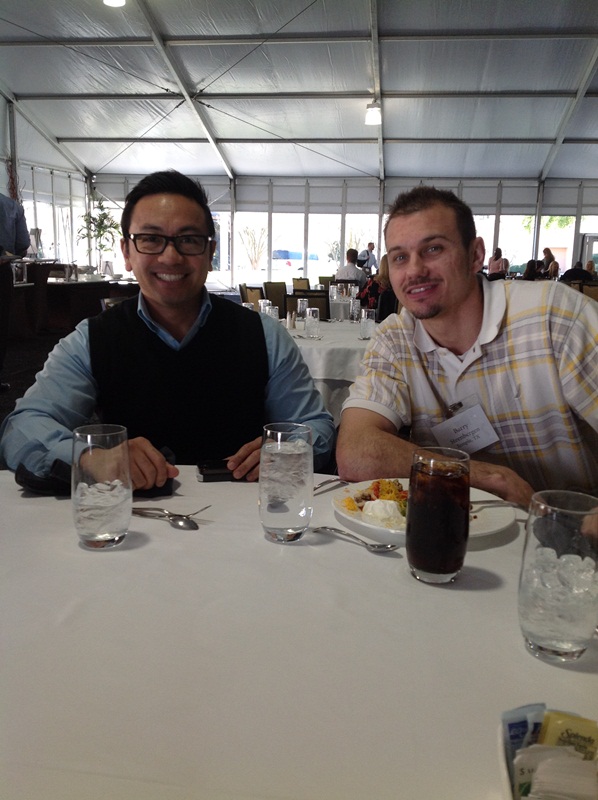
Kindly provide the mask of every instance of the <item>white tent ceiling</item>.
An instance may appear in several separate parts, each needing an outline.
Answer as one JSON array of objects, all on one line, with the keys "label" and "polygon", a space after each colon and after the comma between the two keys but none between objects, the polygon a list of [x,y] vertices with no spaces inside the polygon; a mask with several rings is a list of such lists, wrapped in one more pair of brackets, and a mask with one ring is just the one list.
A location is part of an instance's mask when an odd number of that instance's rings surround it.
[{"label": "white tent ceiling", "polygon": [[[187,173],[206,176],[467,178],[598,179],[598,0],[216,0],[128,0],[124,8],[108,8],[99,0],[3,0],[0,12],[0,93],[5,111],[0,122],[8,132],[13,117],[18,160],[99,173],[136,175],[171,166]],[[364,126],[366,104],[381,101],[383,126]]]}]

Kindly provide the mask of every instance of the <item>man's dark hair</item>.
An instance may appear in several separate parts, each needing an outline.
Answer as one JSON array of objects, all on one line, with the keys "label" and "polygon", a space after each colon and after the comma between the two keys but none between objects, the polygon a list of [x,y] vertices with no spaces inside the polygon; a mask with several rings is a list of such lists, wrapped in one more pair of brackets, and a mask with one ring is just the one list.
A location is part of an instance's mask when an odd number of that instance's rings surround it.
[{"label": "man's dark hair", "polygon": [[142,179],[127,195],[121,219],[121,226],[123,237],[128,240],[130,229],[130,223],[134,207],[139,200],[146,196],[157,194],[178,194],[194,200],[203,210],[205,215],[207,228],[207,235],[215,237],[215,228],[213,218],[209,207],[206,193],[201,184],[174,170],[167,170],[153,173]]},{"label": "man's dark hair", "polygon": [[359,255],[357,250],[353,248],[349,248],[346,253],[346,258],[349,263],[355,264],[357,263],[358,255]]},{"label": "man's dark hair", "polygon": [[476,237],[476,229],[471,209],[451,191],[437,189],[431,186],[418,186],[408,192],[400,194],[389,209],[389,215],[384,229],[385,233],[391,219],[396,216],[403,216],[425,210],[437,204],[443,205],[453,209],[455,213],[457,225],[464,247],[468,249],[470,244]]}]

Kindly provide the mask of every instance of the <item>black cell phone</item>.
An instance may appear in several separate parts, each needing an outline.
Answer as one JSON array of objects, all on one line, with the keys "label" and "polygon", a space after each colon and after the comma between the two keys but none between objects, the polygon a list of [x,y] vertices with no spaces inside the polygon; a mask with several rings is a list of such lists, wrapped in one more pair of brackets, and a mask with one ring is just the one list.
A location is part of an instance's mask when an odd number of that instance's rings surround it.
[{"label": "black cell phone", "polygon": [[197,477],[198,481],[206,482],[225,481],[230,481],[235,480],[232,471],[226,467],[227,460],[223,459],[216,459],[200,462],[197,466]]}]

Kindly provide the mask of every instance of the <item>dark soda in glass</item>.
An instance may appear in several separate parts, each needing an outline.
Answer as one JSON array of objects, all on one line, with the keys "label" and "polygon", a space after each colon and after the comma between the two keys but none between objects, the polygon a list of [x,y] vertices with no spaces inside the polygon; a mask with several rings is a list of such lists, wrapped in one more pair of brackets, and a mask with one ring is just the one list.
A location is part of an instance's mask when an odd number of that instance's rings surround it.
[{"label": "dark soda in glass", "polygon": [[406,552],[412,575],[421,580],[434,583],[450,582],[462,568],[466,551],[469,531],[469,466],[467,460],[463,463],[440,460],[427,460],[417,461],[413,464],[410,479],[406,529]]}]

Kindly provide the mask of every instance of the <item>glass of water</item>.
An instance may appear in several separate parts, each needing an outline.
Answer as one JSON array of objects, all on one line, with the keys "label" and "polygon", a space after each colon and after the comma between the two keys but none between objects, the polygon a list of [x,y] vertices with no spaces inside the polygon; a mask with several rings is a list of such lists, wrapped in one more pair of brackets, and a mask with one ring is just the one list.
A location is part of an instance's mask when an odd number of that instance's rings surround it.
[{"label": "glass of water", "polygon": [[259,511],[261,522],[267,538],[278,543],[288,543],[296,541],[301,538],[308,527],[313,513],[313,459],[312,432],[308,426],[295,423],[280,422],[264,426],[260,462],[259,491]]},{"label": "glass of water", "polygon": [[376,312],[375,309],[361,308],[360,327],[360,338],[364,340],[369,340],[375,335],[375,316]]},{"label": "glass of water", "polygon": [[299,330],[304,330],[305,326],[306,314],[309,303],[306,298],[300,298],[297,300],[296,321],[296,328]]},{"label": "glass of water", "polygon": [[305,334],[307,338],[312,338],[317,339],[320,335],[319,308],[306,308],[305,329]]},{"label": "glass of water", "polygon": [[132,487],[130,475],[128,445],[126,428],[120,425],[96,424],[76,428],[73,433],[72,479],[71,492],[75,527],[82,544],[92,548],[104,548],[116,546],[123,541],[127,533],[132,511]]},{"label": "glass of water", "polygon": [[544,660],[555,662],[571,662],[581,657],[590,643],[598,620],[598,498],[579,492],[552,490],[539,492],[533,495],[528,516],[518,598],[520,627],[527,647],[532,654]]}]

